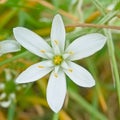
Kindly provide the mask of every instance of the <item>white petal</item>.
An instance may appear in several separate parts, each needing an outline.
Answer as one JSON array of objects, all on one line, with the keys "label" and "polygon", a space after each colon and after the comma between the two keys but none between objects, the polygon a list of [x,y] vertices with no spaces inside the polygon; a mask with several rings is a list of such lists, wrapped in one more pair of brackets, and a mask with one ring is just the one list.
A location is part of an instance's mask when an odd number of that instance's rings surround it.
[{"label": "white petal", "polygon": [[57,72],[58,74],[58,72],[60,68],[60,66],[55,66],[54,70],[56,74]]},{"label": "white petal", "polygon": [[76,60],[87,57],[93,54],[99,50],[103,47],[106,41],[106,37],[101,34],[95,33],[91,34],[88,34],[78,38],[72,43],[70,44],[66,50],[67,53],[73,53],[71,54],[70,54],[70,58],[68,59],[72,60]]},{"label": "white petal", "polygon": [[17,41],[13,40],[4,40],[6,41],[1,41],[0,44],[0,55],[7,53],[14,52],[15,52],[19,51],[21,47],[20,46],[20,45]]},{"label": "white petal", "polygon": [[9,99],[14,100],[16,98],[16,94],[14,93],[10,93],[9,98]]},{"label": "white petal", "polygon": [[11,103],[11,100],[6,101],[0,102],[0,106],[4,107],[5,108],[9,107]]},{"label": "white petal", "polygon": [[65,62],[67,61],[63,61],[61,65],[62,68],[64,69],[68,69],[69,67],[67,63]]},{"label": "white petal", "polygon": [[20,74],[16,80],[17,83],[25,83],[32,82],[41,78],[47,74],[53,69],[52,66],[52,65],[51,61],[42,61],[44,62],[35,63],[37,64],[32,65]]},{"label": "white petal", "polygon": [[5,94],[4,92],[0,94],[0,100],[4,99],[6,96],[6,92]]},{"label": "white petal", "polygon": [[28,50],[37,55],[44,58],[48,58],[47,57],[45,54],[45,52],[49,51],[50,52],[52,51],[51,47],[46,43],[48,42],[44,42],[46,41],[35,33],[23,27],[17,27],[13,29],[14,35],[17,41],[24,47]]},{"label": "white petal", "polygon": [[57,113],[58,112],[59,112],[63,105],[66,93],[66,84],[65,75],[64,73],[59,71],[56,77],[56,74],[53,72],[55,71],[53,71],[50,76],[50,77],[47,88],[47,100],[49,105],[53,111]]},{"label": "white petal", "polygon": [[5,87],[5,83],[0,83],[0,90],[3,90]]},{"label": "white petal", "polygon": [[65,29],[63,21],[60,15],[58,13],[54,18],[52,23],[51,34],[51,43],[54,49],[56,45],[57,47],[57,44],[62,52],[63,52],[65,44]]},{"label": "white petal", "polygon": [[64,72],[70,77],[70,79],[78,85],[84,87],[91,87],[95,85],[95,81],[92,76],[87,70],[80,66],[72,62],[68,62],[68,64],[70,68],[67,70],[65,68]]}]

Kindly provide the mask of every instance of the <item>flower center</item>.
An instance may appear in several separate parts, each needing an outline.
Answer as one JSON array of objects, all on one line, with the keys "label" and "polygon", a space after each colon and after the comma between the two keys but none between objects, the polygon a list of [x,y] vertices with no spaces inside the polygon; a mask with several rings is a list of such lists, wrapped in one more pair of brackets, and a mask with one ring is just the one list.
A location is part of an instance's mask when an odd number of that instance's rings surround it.
[{"label": "flower center", "polygon": [[62,63],[63,59],[61,55],[56,55],[55,57],[54,55],[53,62],[55,65],[60,65]]}]

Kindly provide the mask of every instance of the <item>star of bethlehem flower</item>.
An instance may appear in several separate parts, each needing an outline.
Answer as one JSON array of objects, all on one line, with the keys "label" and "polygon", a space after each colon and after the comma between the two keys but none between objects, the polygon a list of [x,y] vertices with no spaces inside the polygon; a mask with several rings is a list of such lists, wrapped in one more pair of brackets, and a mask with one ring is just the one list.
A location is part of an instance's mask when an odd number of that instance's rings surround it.
[{"label": "star of bethlehem flower", "polygon": [[22,27],[18,27],[14,28],[13,32],[16,39],[19,43],[31,52],[42,58],[47,59],[45,60],[37,63],[33,65],[32,65],[20,74],[16,80],[17,83],[26,83],[35,81],[41,78],[50,72],[50,76],[47,87],[47,100],[49,105],[54,112],[57,112],[62,108],[66,94],[66,78],[65,74],[75,83],[80,86],[85,87],[91,87],[95,85],[95,81],[92,76],[87,70],[73,62],[74,60],[78,60],[89,56],[93,54],[99,50],[103,47],[106,41],[106,37],[98,33],[88,34],[78,38],[74,41],[66,48],[65,45],[65,30],[63,22],[61,17],[58,13],[54,18],[52,23],[51,34],[51,47],[44,39],[33,32],[27,29]]},{"label": "star of bethlehem flower", "polygon": [[16,52],[20,50],[21,49],[20,45],[17,41],[13,40],[3,40],[5,41],[1,41],[0,44],[0,56],[4,54],[12,52]]}]

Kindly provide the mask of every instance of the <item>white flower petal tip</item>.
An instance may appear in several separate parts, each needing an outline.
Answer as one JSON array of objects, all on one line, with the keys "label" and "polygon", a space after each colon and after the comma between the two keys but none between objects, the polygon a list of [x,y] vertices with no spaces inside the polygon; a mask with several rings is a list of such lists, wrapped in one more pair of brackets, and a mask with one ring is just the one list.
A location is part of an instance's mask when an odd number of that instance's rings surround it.
[{"label": "white flower petal tip", "polygon": [[104,35],[97,33],[91,33],[93,34],[88,34],[78,38],[73,42],[70,44],[66,50],[67,53],[74,53],[70,55],[69,59],[73,61],[74,60],[76,60],[84,58],[89,56],[95,53],[101,49],[102,49],[105,44],[107,39]]},{"label": "white flower petal tip", "polygon": [[45,53],[48,51],[48,52],[52,52],[52,50],[48,43],[41,37],[37,35],[37,34],[26,28],[22,27],[17,27],[13,29],[13,32],[16,39],[21,45],[31,52],[35,54],[40,57],[47,58],[48,58]]},{"label": "white flower petal tip", "polygon": [[21,46],[20,45],[17,41],[13,40],[4,40],[6,41],[1,41],[0,44],[0,55],[1,55],[12,52],[16,52],[21,50]]},{"label": "white flower petal tip", "polygon": [[62,72],[58,72],[58,74],[57,74],[53,71],[50,76],[50,77],[47,88],[47,100],[50,107],[55,113],[59,112],[63,105],[66,94],[66,85],[65,74]]},{"label": "white flower petal tip", "polygon": [[82,67],[72,62],[69,62],[68,64],[70,68],[71,69],[65,70],[64,69],[65,72],[72,81],[78,85],[82,87],[89,87],[87,88],[92,87],[95,85],[95,81],[91,74],[85,69]]},{"label": "white flower petal tip", "polygon": [[65,33],[66,35],[64,24],[62,18],[58,13],[56,16],[55,14],[55,17],[53,19],[51,31],[51,42],[52,46],[56,52],[56,48],[58,47],[62,53],[64,51],[65,43]]},{"label": "white flower petal tip", "polygon": [[92,77],[91,81],[89,78],[89,81],[87,85],[83,86],[84,87],[90,88],[95,86],[95,81]]},{"label": "white flower petal tip", "polygon": [[101,34],[97,33],[93,33],[94,36],[92,36],[97,38],[95,39],[99,39],[101,42],[101,48],[104,46],[107,40],[107,37]]},{"label": "white flower petal tip", "polygon": [[25,82],[17,78],[15,81],[16,84],[28,83],[29,82]]},{"label": "white flower petal tip", "polygon": [[56,14],[53,19],[62,19],[60,14]]},{"label": "white flower petal tip", "polygon": [[[96,39],[96,46],[95,47],[96,47],[96,53],[98,50],[102,49],[104,46],[107,40],[107,37],[103,35],[98,33],[93,33],[93,34],[91,34],[93,36],[93,39]],[[89,33],[88,35],[90,35]],[[99,45],[97,46],[97,45]],[[98,47],[98,46],[100,46]]]}]

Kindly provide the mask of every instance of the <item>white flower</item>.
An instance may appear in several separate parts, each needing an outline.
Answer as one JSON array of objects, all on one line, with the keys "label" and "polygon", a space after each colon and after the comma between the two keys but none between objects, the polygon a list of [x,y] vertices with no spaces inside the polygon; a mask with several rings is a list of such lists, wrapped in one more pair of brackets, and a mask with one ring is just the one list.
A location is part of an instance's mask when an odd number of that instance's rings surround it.
[{"label": "white flower", "polygon": [[17,41],[13,40],[4,40],[6,41],[1,41],[0,44],[0,56],[6,53],[15,52],[19,51],[20,49],[20,45]]},{"label": "white flower", "polygon": [[[10,93],[9,98],[8,96],[8,100],[2,101],[0,101],[0,106],[4,108],[8,108],[12,102],[15,98],[15,93]],[[2,93],[0,96],[0,100],[2,100],[6,98],[7,97],[6,93]]]},{"label": "white flower", "polygon": [[23,88],[25,88],[25,86],[24,85],[20,86],[22,85],[17,85],[15,81],[13,81],[13,75],[16,75],[16,71],[15,71],[11,69],[6,69],[4,70],[5,74],[5,81],[4,82],[0,82],[0,107],[7,108],[8,108],[14,100],[14,103],[16,99],[16,95],[18,91],[20,94],[20,90],[23,90],[21,89],[25,90]]},{"label": "white flower", "polygon": [[75,83],[80,86],[85,87],[91,87],[95,85],[95,81],[91,75],[87,70],[71,61],[73,61],[84,58],[89,56],[93,54],[97,51],[101,49],[104,45],[106,41],[106,37],[100,34],[96,33],[86,35],[78,38],[73,42],[66,48],[65,47],[65,30],[64,25],[62,19],[60,15],[56,15],[53,20],[51,32],[51,46],[42,38],[28,29],[22,27],[18,27],[14,28],[14,35],[16,39],[20,44],[33,53],[40,57],[47,59],[41,62],[35,64],[31,66],[19,75],[17,79],[16,80],[17,83],[26,83],[35,81],[41,78],[50,72],[51,72],[47,88],[47,100],[49,105],[54,112],[58,112],[61,108],[63,105],[66,93],[66,81],[65,74]]}]

